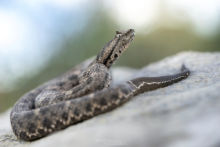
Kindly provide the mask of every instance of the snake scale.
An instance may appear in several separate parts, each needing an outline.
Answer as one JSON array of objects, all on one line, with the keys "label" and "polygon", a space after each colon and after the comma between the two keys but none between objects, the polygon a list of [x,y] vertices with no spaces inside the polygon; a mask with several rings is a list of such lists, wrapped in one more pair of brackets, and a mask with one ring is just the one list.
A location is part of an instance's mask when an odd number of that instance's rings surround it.
[{"label": "snake scale", "polygon": [[30,141],[38,139],[48,135],[54,132],[65,128],[69,126],[83,121],[102,113],[107,112],[123,104],[133,97],[141,93],[170,85],[183,79],[187,78],[190,73],[190,71],[183,65],[180,73],[167,76],[155,77],[142,77],[130,80],[114,86],[111,86],[111,76],[109,69],[116,60],[128,47],[134,38],[134,29],[130,29],[123,32],[116,31],[116,34],[112,40],[108,42],[93,61],[89,64],[82,63],[60,76],[46,83],[27,93],[18,100],[11,111],[10,118],[12,128],[15,135],[20,139]]}]

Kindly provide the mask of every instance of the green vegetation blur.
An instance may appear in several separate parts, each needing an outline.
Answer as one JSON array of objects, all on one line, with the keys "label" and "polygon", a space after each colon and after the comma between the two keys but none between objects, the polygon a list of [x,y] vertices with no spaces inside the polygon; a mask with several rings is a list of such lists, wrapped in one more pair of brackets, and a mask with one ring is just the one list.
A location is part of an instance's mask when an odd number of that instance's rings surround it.
[{"label": "green vegetation blur", "polygon": [[[77,34],[73,34],[73,37],[62,37],[63,46],[61,46],[58,52],[52,57],[43,70],[40,71],[37,75],[33,76],[26,76],[19,80],[17,84],[16,89],[7,93],[0,93],[0,112],[2,112],[13,106],[16,101],[20,97],[25,93],[46,81],[57,76],[66,71],[75,65],[92,56],[96,55],[108,41],[112,39],[115,34],[115,31],[120,29],[117,23],[110,17],[103,12],[98,12],[94,15],[90,19],[89,25],[81,32]],[[161,25],[149,33],[146,34],[142,33],[136,33],[136,36],[133,42],[126,52],[123,54],[114,66],[126,66],[134,68],[140,68],[152,62],[157,61],[167,56],[173,55],[182,51],[220,51],[220,29],[216,36],[208,37],[204,37],[200,36],[192,31],[193,27],[189,24],[182,24],[181,27],[175,27],[175,28],[163,26],[160,21]]]}]

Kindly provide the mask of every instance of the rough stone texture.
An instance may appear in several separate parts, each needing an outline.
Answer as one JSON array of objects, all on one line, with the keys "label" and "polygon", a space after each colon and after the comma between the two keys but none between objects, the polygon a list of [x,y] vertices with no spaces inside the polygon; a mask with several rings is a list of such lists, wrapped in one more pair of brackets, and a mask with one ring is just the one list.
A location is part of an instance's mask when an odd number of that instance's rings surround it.
[{"label": "rough stone texture", "polygon": [[124,105],[112,111],[70,127],[62,131],[57,132],[45,138],[30,143],[28,142],[18,141],[11,131],[9,120],[9,111],[0,115],[0,146],[20,146],[31,147],[66,146],[89,147],[108,147],[117,146],[131,147],[135,146],[152,147],[220,147],[220,72],[220,53],[208,53],[186,52],[165,59],[156,63],[151,64],[138,71],[125,68],[118,68],[113,70],[113,74],[115,78],[115,83],[134,77],[143,76],[156,76],[170,74],[174,73],[178,71],[183,62],[192,72],[188,79],[168,87],[145,93],[134,98]]}]

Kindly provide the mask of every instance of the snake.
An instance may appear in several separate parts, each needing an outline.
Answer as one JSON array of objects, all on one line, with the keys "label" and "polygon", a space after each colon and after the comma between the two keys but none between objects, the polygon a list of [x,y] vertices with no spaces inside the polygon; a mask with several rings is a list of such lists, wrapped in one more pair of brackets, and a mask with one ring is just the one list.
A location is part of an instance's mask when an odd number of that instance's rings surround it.
[{"label": "snake", "polygon": [[31,141],[39,139],[55,132],[91,118],[103,113],[108,112],[122,105],[134,97],[142,93],[164,87],[180,81],[187,78],[191,71],[183,64],[180,72],[171,75],[156,77],[139,77],[113,85],[112,82],[112,78],[110,70],[111,67],[122,53],[126,50],[134,38],[135,32],[132,28],[125,31],[116,31],[116,33],[112,40],[107,43],[90,63],[86,62],[82,62],[63,74],[39,86],[23,95],[15,104],[12,109],[10,115],[10,120],[13,132],[17,138],[26,141]]}]

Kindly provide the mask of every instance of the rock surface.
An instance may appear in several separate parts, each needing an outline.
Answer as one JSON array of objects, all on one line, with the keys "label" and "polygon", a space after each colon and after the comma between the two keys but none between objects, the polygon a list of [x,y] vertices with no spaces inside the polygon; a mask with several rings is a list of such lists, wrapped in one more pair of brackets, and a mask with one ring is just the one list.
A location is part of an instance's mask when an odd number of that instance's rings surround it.
[{"label": "rock surface", "polygon": [[220,147],[220,72],[220,53],[209,53],[185,52],[166,58],[161,61],[149,65],[138,71],[125,68],[118,68],[113,70],[113,75],[116,83],[135,77],[144,76],[156,76],[177,73],[183,62],[192,72],[189,78],[174,85],[137,96],[124,105],[112,111],[75,125],[34,142],[25,142],[17,140],[10,129],[9,114],[10,110],[0,115],[0,146],[10,147],[11,146],[39,147],[58,146],[96,147],[111,147],[116,146],[131,147],[135,146],[148,147],[197,147],[201,146],[206,147]]}]

